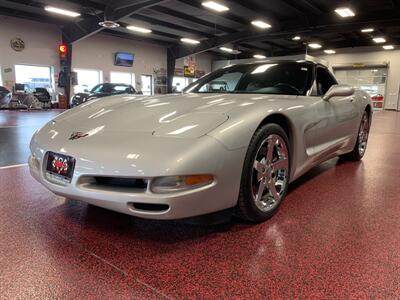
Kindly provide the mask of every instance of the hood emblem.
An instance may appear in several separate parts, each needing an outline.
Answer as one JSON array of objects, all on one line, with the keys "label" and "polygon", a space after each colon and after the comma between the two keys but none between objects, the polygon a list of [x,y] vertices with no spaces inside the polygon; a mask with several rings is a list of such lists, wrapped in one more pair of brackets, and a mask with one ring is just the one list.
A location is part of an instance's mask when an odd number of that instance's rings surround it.
[{"label": "hood emblem", "polygon": [[69,138],[69,140],[75,140],[88,136],[88,133],[78,132],[73,132]]}]

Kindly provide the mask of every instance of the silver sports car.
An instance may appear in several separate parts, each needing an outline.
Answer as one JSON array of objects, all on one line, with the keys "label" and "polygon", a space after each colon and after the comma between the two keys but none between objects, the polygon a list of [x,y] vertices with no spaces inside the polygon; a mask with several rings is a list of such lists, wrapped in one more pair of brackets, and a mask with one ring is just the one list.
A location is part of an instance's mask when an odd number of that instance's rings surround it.
[{"label": "silver sports car", "polygon": [[57,195],[80,200],[112,210],[144,218],[161,219],[177,219],[206,214],[231,208],[240,216],[256,223],[265,220],[274,214],[285,196],[289,183],[320,163],[336,156],[341,156],[354,160],[361,160],[366,150],[372,113],[369,95],[348,86],[340,85],[325,66],[308,61],[265,61],[231,66],[213,72],[194,83],[181,94],[150,97],[134,95],[118,95],[91,101],[60,115],[36,132],[31,141],[30,171],[34,178]]}]

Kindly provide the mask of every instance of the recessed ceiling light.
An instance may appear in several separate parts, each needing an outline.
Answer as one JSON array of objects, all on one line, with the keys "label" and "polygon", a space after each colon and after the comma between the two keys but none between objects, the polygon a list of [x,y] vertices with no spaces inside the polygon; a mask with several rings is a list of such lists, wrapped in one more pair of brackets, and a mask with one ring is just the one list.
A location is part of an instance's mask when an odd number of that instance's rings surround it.
[{"label": "recessed ceiling light", "polygon": [[394,50],[394,46],[392,45],[385,45],[384,44],[383,49],[388,50]]},{"label": "recessed ceiling light", "polygon": [[200,42],[200,41],[188,38],[181,38],[181,40],[183,43],[194,44],[199,44]]},{"label": "recessed ceiling light", "polygon": [[385,43],[386,41],[386,39],[382,37],[375,37],[377,38],[373,38],[373,41],[376,43]]},{"label": "recessed ceiling light", "polygon": [[331,49],[326,49],[328,50],[324,50],[325,53],[331,55],[332,54],[336,54],[336,51]]},{"label": "recessed ceiling light", "polygon": [[309,46],[309,47],[313,49],[318,49],[322,48],[322,45],[321,45],[317,43],[311,43],[307,45]]},{"label": "recessed ceiling light", "polygon": [[230,9],[226,6],[221,4],[214,1],[206,1],[202,2],[202,4],[203,6],[216,11],[219,12],[224,12],[229,10]]},{"label": "recessed ceiling light", "polygon": [[131,25],[129,26],[125,27],[129,30],[141,33],[151,33],[152,31],[152,30],[145,28]]},{"label": "recessed ceiling light", "polygon": [[300,36],[296,36],[291,39],[295,41],[300,41],[301,39],[301,37]]},{"label": "recessed ceiling light", "polygon": [[116,22],[108,20],[104,20],[106,21],[98,22],[99,26],[101,26],[105,28],[116,28],[120,27],[120,24]]},{"label": "recessed ceiling light", "polygon": [[262,29],[267,29],[272,27],[271,25],[263,21],[259,20],[255,20],[251,22],[252,25]]},{"label": "recessed ceiling light", "polygon": [[362,29],[361,32],[366,33],[370,33],[374,32],[374,29],[372,28],[364,28],[366,29]]},{"label": "recessed ceiling light", "polygon": [[51,6],[45,6],[45,11],[46,11],[58,14],[64,15],[70,17],[78,17],[82,14],[76,12],[59,8],[58,8]]},{"label": "recessed ceiling light", "polygon": [[265,55],[255,54],[253,57],[257,59],[264,59],[267,57]]},{"label": "recessed ceiling light", "polygon": [[350,8],[344,7],[339,8],[335,9],[335,12],[340,16],[344,18],[350,17],[354,17],[355,15],[355,14]]}]

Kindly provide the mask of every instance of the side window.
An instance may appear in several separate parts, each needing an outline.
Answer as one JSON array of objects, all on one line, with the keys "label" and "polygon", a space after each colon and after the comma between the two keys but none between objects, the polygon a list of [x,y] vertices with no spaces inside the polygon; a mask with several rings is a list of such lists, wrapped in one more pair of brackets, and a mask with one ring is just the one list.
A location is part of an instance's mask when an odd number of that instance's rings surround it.
[{"label": "side window", "polygon": [[317,71],[317,85],[318,95],[321,96],[325,95],[328,90],[334,85],[338,83],[337,82],[335,78],[324,68],[318,66]]}]

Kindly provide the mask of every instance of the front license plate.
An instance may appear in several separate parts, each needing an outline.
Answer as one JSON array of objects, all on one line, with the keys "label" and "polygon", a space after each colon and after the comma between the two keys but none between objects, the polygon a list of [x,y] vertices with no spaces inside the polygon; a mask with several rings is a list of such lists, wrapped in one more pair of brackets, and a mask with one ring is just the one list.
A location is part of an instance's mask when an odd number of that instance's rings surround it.
[{"label": "front license plate", "polygon": [[75,158],[65,155],[52,152],[48,152],[48,155],[46,169],[46,175],[48,179],[55,181],[60,181],[64,183],[70,183],[72,179],[75,165]]}]

